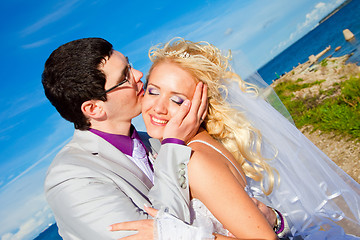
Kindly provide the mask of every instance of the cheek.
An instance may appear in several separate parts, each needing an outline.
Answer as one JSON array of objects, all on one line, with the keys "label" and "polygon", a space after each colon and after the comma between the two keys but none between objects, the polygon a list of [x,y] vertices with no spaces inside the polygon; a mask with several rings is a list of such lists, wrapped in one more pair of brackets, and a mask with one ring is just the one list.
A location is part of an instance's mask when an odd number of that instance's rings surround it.
[{"label": "cheek", "polygon": [[168,109],[167,109],[169,117],[172,118],[179,112],[180,108],[180,106],[176,104],[172,103],[170,105],[169,103]]},{"label": "cheek", "polygon": [[153,101],[149,95],[147,94],[145,94],[142,100],[142,113],[146,113],[147,112],[151,109],[153,105]]}]

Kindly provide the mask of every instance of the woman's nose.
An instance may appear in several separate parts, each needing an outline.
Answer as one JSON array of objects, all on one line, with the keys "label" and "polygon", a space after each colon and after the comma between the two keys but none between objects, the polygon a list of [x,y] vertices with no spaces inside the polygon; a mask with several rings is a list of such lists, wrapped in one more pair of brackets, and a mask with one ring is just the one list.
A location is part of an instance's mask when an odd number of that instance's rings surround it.
[{"label": "woman's nose", "polygon": [[160,98],[155,102],[154,109],[154,111],[158,114],[167,114],[167,106],[166,102],[167,103],[166,99]]}]

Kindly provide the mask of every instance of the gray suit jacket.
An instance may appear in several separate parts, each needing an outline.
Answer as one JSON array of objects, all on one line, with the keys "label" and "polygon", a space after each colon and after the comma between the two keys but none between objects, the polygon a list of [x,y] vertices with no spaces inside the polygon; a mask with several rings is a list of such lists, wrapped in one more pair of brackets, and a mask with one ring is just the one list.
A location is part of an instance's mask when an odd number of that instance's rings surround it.
[{"label": "gray suit jacket", "polygon": [[[150,218],[143,210],[144,204],[152,205],[157,208],[168,207],[170,212],[189,223],[189,190],[187,180],[185,184],[179,183],[179,166],[188,163],[192,151],[189,147],[173,144],[165,144],[158,153],[155,145],[161,146],[159,142],[152,139],[143,138],[145,134],[140,134],[152,157],[157,154],[154,166],[155,174],[155,181],[154,186],[142,171],[127,157],[112,145],[100,137],[88,131],[75,130],[73,138],[57,155],[48,170],[45,182],[45,192],[47,200],[53,212],[59,228],[59,233],[65,240],[70,239],[95,240],[104,239],[117,239],[135,233],[130,231],[113,232],[107,231],[107,226],[115,223]],[[187,179],[187,168],[185,168],[185,174],[181,171],[182,176]]]}]

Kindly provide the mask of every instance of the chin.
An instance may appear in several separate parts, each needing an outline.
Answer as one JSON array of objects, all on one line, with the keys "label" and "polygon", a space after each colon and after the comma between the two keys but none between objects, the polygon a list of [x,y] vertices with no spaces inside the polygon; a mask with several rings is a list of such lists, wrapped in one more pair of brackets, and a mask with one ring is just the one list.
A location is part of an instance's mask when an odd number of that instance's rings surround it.
[{"label": "chin", "polygon": [[163,138],[163,129],[159,129],[155,127],[151,126],[149,126],[145,124],[146,125],[146,129],[149,136],[153,138],[162,140]]}]

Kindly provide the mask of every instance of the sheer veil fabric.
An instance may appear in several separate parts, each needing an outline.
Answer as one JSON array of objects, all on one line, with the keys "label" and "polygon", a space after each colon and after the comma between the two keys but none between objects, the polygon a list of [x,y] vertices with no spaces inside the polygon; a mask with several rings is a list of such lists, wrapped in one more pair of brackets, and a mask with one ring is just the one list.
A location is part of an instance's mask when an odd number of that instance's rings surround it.
[{"label": "sheer veil fabric", "polygon": [[[262,149],[264,156],[270,159],[268,163],[278,171],[280,178],[280,182],[275,184],[274,191],[267,197],[262,192],[259,183],[248,178],[248,182],[254,194],[258,199],[282,212],[287,219],[293,236],[301,236],[305,239],[360,239],[360,228],[360,185],[349,176],[333,162],[295,127],[290,115],[274,91],[258,74],[248,74],[245,80],[256,85],[259,89],[259,95],[242,92],[236,83],[223,80],[228,90],[226,99],[229,104],[243,113],[250,120],[254,127],[260,130],[263,140]],[[232,70],[241,75],[233,61]]]}]

